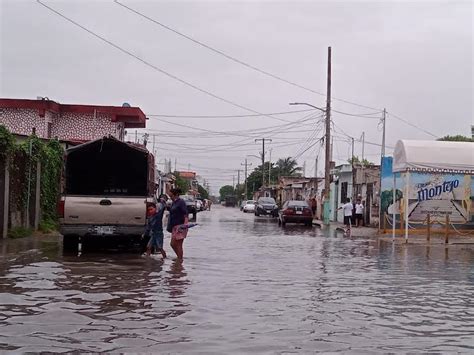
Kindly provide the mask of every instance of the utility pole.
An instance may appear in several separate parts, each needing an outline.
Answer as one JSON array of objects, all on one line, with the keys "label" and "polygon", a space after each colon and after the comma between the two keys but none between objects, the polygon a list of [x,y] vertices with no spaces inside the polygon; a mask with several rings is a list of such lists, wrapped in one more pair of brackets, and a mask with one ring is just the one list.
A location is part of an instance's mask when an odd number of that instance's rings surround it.
[{"label": "utility pole", "polygon": [[365,132],[362,132],[362,157],[361,162],[365,161],[364,160],[365,152]]},{"label": "utility pole", "polygon": [[235,175],[233,175],[232,179],[233,177],[233,183],[232,184],[234,192],[235,192]]},{"label": "utility pole", "polygon": [[249,198],[248,197],[248,193],[247,178],[248,166],[250,166],[253,164],[247,162],[247,158],[245,158],[245,164],[243,164],[241,163],[242,166],[245,166],[245,199]]},{"label": "utility pole", "polygon": [[351,150],[352,154],[351,159],[351,167],[353,170],[354,162],[354,139],[355,138],[351,137],[351,143],[352,147]]},{"label": "utility pole", "polygon": [[271,161],[272,149],[270,149],[269,161],[268,182],[269,187],[271,184]]},{"label": "utility pole", "polygon": [[[383,159],[385,156],[385,145],[386,123],[386,110],[384,107],[383,112],[383,114],[381,122],[382,124],[382,137],[381,158],[380,165],[382,171],[383,167]],[[380,174],[379,185],[379,232],[381,229],[382,224],[381,222],[382,218],[381,203],[381,190],[382,178],[382,174]],[[394,198],[393,201],[393,210],[395,211],[395,204],[396,188],[394,188],[393,191]],[[395,229],[396,222],[395,218],[394,218],[392,222]],[[394,212],[394,216],[395,216],[395,212]]]},{"label": "utility pole", "polygon": [[303,166],[303,177],[307,176],[306,175],[306,161],[304,161]]},{"label": "utility pole", "polygon": [[175,158],[174,170],[176,173],[177,169],[177,158]]},{"label": "utility pole", "polygon": [[382,123],[383,127],[382,140],[381,157],[381,158],[385,157],[385,143],[386,125],[386,109],[384,108],[383,112]]},{"label": "utility pole", "polygon": [[318,165],[318,161],[319,157],[318,154],[315,159],[315,166],[314,177],[317,178]]},{"label": "utility pole", "polygon": [[269,141],[272,142],[272,140],[270,139],[263,138],[259,139],[255,139],[255,142],[262,141],[262,189],[265,185],[265,171],[264,167],[265,159],[265,141]]},{"label": "utility pole", "polygon": [[153,145],[152,150],[153,148],[153,153],[156,157],[155,148],[155,134],[153,134]]},{"label": "utility pole", "polygon": [[239,187],[240,183],[240,172],[243,170],[236,170],[237,172],[237,188]]},{"label": "utility pole", "polygon": [[325,182],[324,205],[324,224],[329,225],[329,216],[330,176],[330,136],[331,110],[331,47],[328,47],[328,55],[327,78],[327,92],[326,113],[325,148]]}]

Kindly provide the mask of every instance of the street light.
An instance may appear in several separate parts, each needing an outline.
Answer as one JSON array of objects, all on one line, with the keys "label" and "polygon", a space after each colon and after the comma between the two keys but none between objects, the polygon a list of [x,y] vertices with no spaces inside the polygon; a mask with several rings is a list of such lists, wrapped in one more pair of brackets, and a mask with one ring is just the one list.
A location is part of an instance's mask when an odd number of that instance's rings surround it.
[{"label": "street light", "polygon": [[259,159],[261,159],[261,156],[253,155],[246,155],[246,157],[255,157]]},{"label": "street light", "polygon": [[308,106],[321,111],[325,113],[325,124],[326,128],[325,137],[325,171],[324,210],[324,223],[327,224],[329,223],[329,200],[330,178],[330,96],[328,95],[328,100],[326,109],[321,108],[308,103],[300,103],[296,102],[288,104],[293,105],[303,105]]},{"label": "street light", "polygon": [[326,109],[321,108],[308,103],[292,102],[293,103],[289,103],[289,105],[305,105],[311,107],[315,109],[317,109],[323,112],[326,112]]}]

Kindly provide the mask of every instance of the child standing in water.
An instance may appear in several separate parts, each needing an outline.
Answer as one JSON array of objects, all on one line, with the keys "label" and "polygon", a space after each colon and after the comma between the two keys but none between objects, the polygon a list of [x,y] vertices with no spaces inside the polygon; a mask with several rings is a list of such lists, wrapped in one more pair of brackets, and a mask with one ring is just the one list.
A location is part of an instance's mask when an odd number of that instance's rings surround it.
[{"label": "child standing in water", "polygon": [[166,200],[164,195],[160,195],[158,206],[152,202],[147,205],[147,217],[148,217],[145,235],[149,235],[150,237],[147,247],[146,254],[149,257],[154,247],[155,252],[160,252],[163,258],[166,258],[166,253],[163,248],[163,241],[164,237],[163,228],[163,216],[166,206]]}]

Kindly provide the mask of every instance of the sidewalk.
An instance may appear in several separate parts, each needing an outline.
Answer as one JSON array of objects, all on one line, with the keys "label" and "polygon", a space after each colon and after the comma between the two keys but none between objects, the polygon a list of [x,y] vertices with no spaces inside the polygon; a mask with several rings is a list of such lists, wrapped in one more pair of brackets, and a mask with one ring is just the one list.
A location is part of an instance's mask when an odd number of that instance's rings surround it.
[{"label": "sidewalk", "polygon": [[[351,233],[353,237],[368,237],[373,238],[378,237],[379,233],[378,232],[378,228],[372,227],[353,227],[352,229],[352,233]],[[345,231],[345,227],[343,223],[337,222],[330,222],[330,228],[335,230],[338,231],[344,232]],[[326,228],[324,225],[323,221],[322,221],[318,219],[314,219],[313,221],[313,225],[318,226],[321,228]]]},{"label": "sidewalk", "polygon": [[[408,237],[408,243],[405,239],[404,234],[397,234],[394,240],[392,238],[391,231],[384,234],[381,230],[380,233],[377,227],[360,227],[358,228],[352,227],[352,237],[361,237],[378,239],[379,241],[387,243],[403,244],[430,245],[474,245],[474,232],[463,232],[462,234],[451,231],[449,237],[448,243],[445,243],[445,237],[442,232],[433,232],[430,242],[427,239],[426,234],[421,231],[415,234],[412,230]],[[331,222],[329,228],[332,230],[344,232],[345,226],[339,222]],[[327,228],[322,221],[318,219],[313,219],[313,225],[323,228]]]}]

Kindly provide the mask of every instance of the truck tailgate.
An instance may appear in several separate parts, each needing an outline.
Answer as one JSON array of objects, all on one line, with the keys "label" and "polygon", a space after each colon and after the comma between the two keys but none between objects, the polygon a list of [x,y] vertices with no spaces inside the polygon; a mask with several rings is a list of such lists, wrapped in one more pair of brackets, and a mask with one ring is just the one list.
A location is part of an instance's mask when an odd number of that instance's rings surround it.
[{"label": "truck tailgate", "polygon": [[80,224],[103,225],[144,225],[146,222],[146,199],[138,197],[111,197],[89,196],[66,196],[64,206],[64,217],[63,224]]}]

